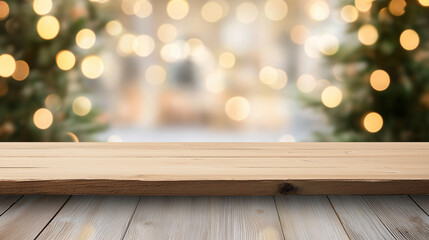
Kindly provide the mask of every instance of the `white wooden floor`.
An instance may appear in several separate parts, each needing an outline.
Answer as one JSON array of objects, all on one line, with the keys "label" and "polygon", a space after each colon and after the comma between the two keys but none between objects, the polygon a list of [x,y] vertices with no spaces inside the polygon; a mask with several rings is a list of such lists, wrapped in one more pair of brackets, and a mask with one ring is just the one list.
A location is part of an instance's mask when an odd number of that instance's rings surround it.
[{"label": "white wooden floor", "polygon": [[429,239],[429,196],[411,196],[405,195],[383,196],[300,196],[228,197],[148,197],[126,196],[43,196],[27,195],[25,196],[0,196],[0,239],[118,239],[246,239],[264,239],[268,240],[279,239],[365,239],[409,239],[424,240]]}]

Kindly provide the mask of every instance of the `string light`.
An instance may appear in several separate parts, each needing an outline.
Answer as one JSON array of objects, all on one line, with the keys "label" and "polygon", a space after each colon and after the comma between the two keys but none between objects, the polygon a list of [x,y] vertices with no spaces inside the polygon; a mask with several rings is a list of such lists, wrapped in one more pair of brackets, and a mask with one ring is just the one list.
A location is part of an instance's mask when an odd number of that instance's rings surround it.
[{"label": "string light", "polygon": [[361,26],[358,31],[358,38],[361,43],[365,45],[373,45],[378,39],[378,34],[377,30],[373,25],[369,24],[364,24],[366,25]]},{"label": "string light", "polygon": [[337,87],[333,86],[327,86],[323,91],[321,97],[322,102],[326,107],[330,108],[334,108],[338,106],[341,103],[342,99],[342,94],[341,90]]},{"label": "string light", "polygon": [[48,128],[52,125],[53,121],[53,116],[51,112],[47,109],[45,108],[40,108],[34,113],[33,118],[34,125],[38,128],[44,130]]},{"label": "string light", "polygon": [[120,22],[116,20],[111,20],[113,21],[109,21],[106,25],[106,29],[107,33],[113,36],[115,36],[119,35],[122,31],[123,28],[121,23]]},{"label": "string light", "polygon": [[250,105],[246,98],[240,96],[236,96],[229,99],[228,100],[225,106],[225,111],[228,117],[235,121],[242,121],[246,119],[250,113]]},{"label": "string light", "polygon": [[388,87],[390,83],[390,79],[389,75],[386,71],[382,70],[378,69],[380,70],[376,70],[371,74],[370,79],[370,83],[373,89],[377,90],[378,91],[383,91],[388,88]]},{"label": "string light", "polygon": [[221,5],[217,2],[213,1],[207,1],[203,6],[201,10],[201,15],[204,20],[210,23],[213,23],[218,21],[222,18],[223,14],[223,10]]},{"label": "string light", "polygon": [[56,56],[56,63],[58,67],[62,70],[67,71],[73,68],[75,64],[76,60],[75,56],[71,51],[65,50],[61,50]]},{"label": "string light", "polygon": [[133,48],[135,52],[138,56],[145,57],[149,56],[153,51],[155,47],[155,43],[153,39],[148,35],[141,35],[137,37],[136,37],[133,43]]},{"label": "string light", "polygon": [[9,14],[10,8],[9,10],[9,5],[4,1],[0,1],[0,20],[3,20],[7,18]]},{"label": "string light", "polygon": [[379,114],[375,112],[371,112],[366,115],[365,116],[363,122],[364,127],[368,132],[373,133],[380,131],[383,126],[383,119],[380,114]]},{"label": "string light", "polygon": [[258,15],[258,10],[254,3],[248,2],[244,2],[239,5],[236,10],[236,17],[239,22],[246,24],[252,23],[257,19]]},{"label": "string light", "polygon": [[51,11],[52,7],[52,0],[34,0],[33,3],[33,9],[36,14],[41,15],[45,15],[49,13]]},{"label": "string light", "polygon": [[16,63],[14,57],[8,54],[4,54],[0,55],[0,76],[6,78],[11,76],[14,72],[16,68]]},{"label": "string light", "polygon": [[153,10],[152,4],[149,1],[145,0],[139,0],[135,2],[133,9],[134,14],[138,17],[141,18],[145,18],[151,15],[151,14]]},{"label": "string light", "polygon": [[85,116],[91,111],[92,105],[91,101],[86,97],[82,96],[81,96],[75,99],[72,104],[72,109],[75,114],[79,116]]},{"label": "string light", "polygon": [[304,93],[308,93],[314,90],[316,84],[316,80],[315,79],[312,75],[306,74],[304,74],[299,77],[297,81],[297,87],[300,91]]},{"label": "string light", "polygon": [[220,66],[227,69],[232,68],[235,64],[235,58],[234,54],[233,54],[229,52],[223,52],[219,57],[219,62]]},{"label": "string light", "polygon": [[306,26],[302,25],[296,25],[291,29],[290,36],[292,41],[296,44],[300,44],[300,45],[304,44],[310,35],[310,32]]},{"label": "string light", "polygon": [[406,50],[410,51],[416,49],[418,46],[420,41],[419,36],[417,32],[411,29],[406,29],[408,30],[403,31],[400,36],[400,43],[402,47]]},{"label": "string light", "polygon": [[84,49],[88,49],[92,47],[95,43],[96,39],[96,35],[95,34],[92,30],[88,29],[83,29],[79,31],[76,36],[76,43],[80,48]]},{"label": "string light", "polygon": [[166,81],[166,77],[167,75],[165,70],[162,66],[158,65],[153,65],[149,67],[148,67],[145,73],[145,78],[147,82],[153,85],[159,85]]},{"label": "string light", "polygon": [[58,34],[60,29],[60,25],[57,19],[53,16],[48,15],[46,16],[41,17],[37,23],[37,32],[42,39],[49,40],[55,38]]},{"label": "string light", "polygon": [[93,55],[86,57],[82,62],[81,66],[81,70],[84,76],[90,79],[95,79],[99,77],[100,77],[104,70],[104,64],[100,57]]},{"label": "string light", "polygon": [[288,7],[285,1],[281,0],[266,0],[264,8],[266,17],[271,20],[273,21],[277,21],[281,20],[286,17],[288,9]]},{"label": "string light", "polygon": [[169,17],[175,20],[180,20],[184,18],[188,15],[189,9],[189,5],[187,1],[185,0],[170,0],[167,5],[167,13]]},{"label": "string light", "polygon": [[13,78],[18,81],[22,81],[26,79],[28,77],[29,73],[29,68],[28,64],[24,61],[23,60],[19,60],[15,62],[16,67],[14,72],[12,75]]},{"label": "string light", "polygon": [[358,18],[358,11],[355,6],[349,5],[345,5],[341,10],[341,17],[343,20],[344,21],[348,23],[355,22]]},{"label": "string light", "polygon": [[172,42],[176,39],[177,35],[177,30],[175,26],[171,24],[163,24],[158,28],[157,35],[161,42],[168,43]]},{"label": "string light", "polygon": [[327,19],[329,15],[330,9],[329,11],[329,7],[327,3],[323,1],[317,1],[313,3],[312,3],[309,9],[309,14],[312,19],[316,21],[322,21]]}]

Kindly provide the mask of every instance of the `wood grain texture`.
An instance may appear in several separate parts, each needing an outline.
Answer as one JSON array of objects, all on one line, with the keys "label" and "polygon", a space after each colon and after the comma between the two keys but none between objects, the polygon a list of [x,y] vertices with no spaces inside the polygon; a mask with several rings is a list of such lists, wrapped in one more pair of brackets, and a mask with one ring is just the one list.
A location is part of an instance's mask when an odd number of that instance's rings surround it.
[{"label": "wood grain texture", "polygon": [[428,216],[429,214],[429,195],[414,195],[412,196],[411,196],[414,201],[425,211]]},{"label": "wood grain texture", "polygon": [[362,198],[361,196],[329,196],[329,198],[349,237],[353,240],[382,239],[391,240],[395,239],[390,233],[372,210],[368,205]]},{"label": "wood grain texture", "polygon": [[340,240],[349,239],[341,223],[326,196],[279,196],[275,198],[285,238],[286,239],[321,239]]},{"label": "wood grain texture", "polygon": [[11,196],[0,196],[0,216],[10,208],[13,204],[19,200],[22,196],[13,195]]},{"label": "wood grain texture", "polygon": [[0,194],[102,194],[181,195],[271,195],[294,194],[429,194],[429,143],[0,143]]},{"label": "wood grain texture", "polygon": [[0,239],[17,240],[21,240],[34,239],[39,234],[65,203],[69,196],[24,196],[0,217]]},{"label": "wood grain texture", "polygon": [[175,239],[179,240],[198,239],[234,239],[253,240],[268,239],[272,240],[283,239],[280,225],[273,197],[265,197],[142,197],[124,240],[143,239]]},{"label": "wood grain texture", "polygon": [[396,239],[403,239],[416,240],[429,239],[429,217],[413,202],[409,196],[365,196],[363,197],[374,212]]},{"label": "wood grain texture", "polygon": [[101,239],[121,239],[124,234],[138,202],[139,197],[97,196],[73,196],[40,235],[39,239]]}]

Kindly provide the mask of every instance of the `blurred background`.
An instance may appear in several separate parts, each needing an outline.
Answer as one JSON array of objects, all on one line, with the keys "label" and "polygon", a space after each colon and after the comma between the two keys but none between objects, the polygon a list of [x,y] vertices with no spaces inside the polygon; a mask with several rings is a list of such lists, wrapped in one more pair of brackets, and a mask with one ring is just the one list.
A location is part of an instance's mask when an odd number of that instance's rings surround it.
[{"label": "blurred background", "polygon": [[201,141],[245,142],[338,141],[429,141],[429,0],[357,0],[353,1],[333,0],[156,0],[0,0],[0,141],[131,141],[150,142]]}]

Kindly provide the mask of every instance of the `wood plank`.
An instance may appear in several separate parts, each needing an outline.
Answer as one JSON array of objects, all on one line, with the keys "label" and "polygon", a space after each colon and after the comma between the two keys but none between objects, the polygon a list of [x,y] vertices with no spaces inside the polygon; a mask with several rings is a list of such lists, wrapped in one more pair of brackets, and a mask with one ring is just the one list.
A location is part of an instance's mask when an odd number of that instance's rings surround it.
[{"label": "wood plank", "polygon": [[341,223],[326,196],[322,196],[287,196],[275,197],[285,239],[328,239],[332,240],[341,239],[349,239]]},{"label": "wood plank", "polygon": [[208,239],[247,239],[251,240],[268,239],[273,240],[282,239],[282,233],[273,197],[265,197],[142,197],[124,240],[139,239]]},{"label": "wood plank", "polygon": [[15,203],[23,196],[16,195],[12,196],[8,195],[10,196],[0,196],[0,216],[5,212]]},{"label": "wood plank", "polygon": [[362,240],[373,239],[380,239],[393,240],[395,239],[390,233],[364,200],[363,200],[361,196],[329,196],[329,198],[349,237],[353,240],[354,239]]},{"label": "wood plank", "polygon": [[22,240],[33,239],[39,234],[65,203],[69,197],[67,196],[25,196],[22,198],[0,217],[0,239],[17,240]]},{"label": "wood plank", "polygon": [[271,195],[294,194],[429,194],[429,143],[0,143],[0,194],[95,194],[108,195],[112,194],[165,195]]},{"label": "wood plank", "polygon": [[413,239],[417,240],[424,239],[429,239],[429,217],[413,202],[409,196],[364,196],[364,198],[374,212],[396,239]]},{"label": "wood plank", "polygon": [[412,199],[425,211],[428,216],[429,214],[429,195],[411,195]]},{"label": "wood plank", "polygon": [[38,239],[121,239],[124,235],[127,227],[137,206],[139,197],[98,196],[73,196],[40,235]]}]

